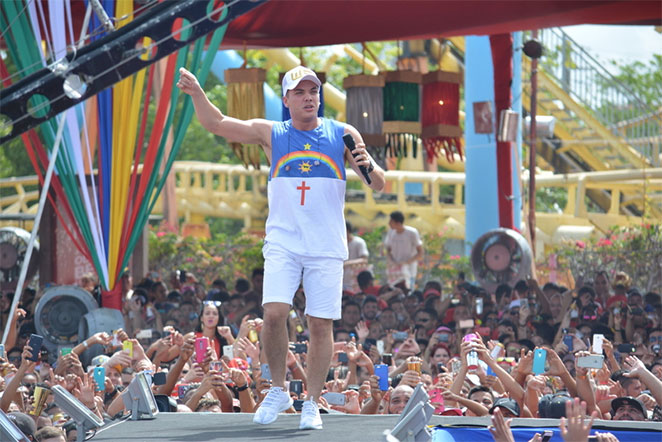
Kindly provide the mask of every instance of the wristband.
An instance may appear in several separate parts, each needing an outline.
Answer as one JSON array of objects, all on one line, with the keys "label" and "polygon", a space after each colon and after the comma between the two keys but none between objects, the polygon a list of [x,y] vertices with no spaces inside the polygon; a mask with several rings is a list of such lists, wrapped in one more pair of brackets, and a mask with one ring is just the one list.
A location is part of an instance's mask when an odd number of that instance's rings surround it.
[{"label": "wristband", "polygon": [[240,387],[236,387],[236,389],[234,389],[238,392],[244,391],[248,389],[248,384],[243,385],[245,386]]},{"label": "wristband", "polygon": [[587,375],[577,375],[577,379],[581,379],[583,380],[587,379]]},{"label": "wristband", "polygon": [[81,343],[85,348],[89,348],[88,344],[87,344],[86,340],[82,341]]}]

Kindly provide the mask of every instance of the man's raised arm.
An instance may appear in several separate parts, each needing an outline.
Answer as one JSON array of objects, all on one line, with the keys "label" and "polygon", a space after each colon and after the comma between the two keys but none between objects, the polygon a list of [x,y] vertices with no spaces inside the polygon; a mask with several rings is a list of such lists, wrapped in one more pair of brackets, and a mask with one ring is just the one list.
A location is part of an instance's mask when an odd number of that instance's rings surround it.
[{"label": "man's raised arm", "polygon": [[194,75],[183,67],[179,71],[180,76],[177,85],[181,91],[191,96],[194,106],[197,118],[205,129],[230,141],[248,144],[258,144],[262,145],[268,157],[270,157],[271,130],[273,122],[263,119],[241,120],[224,115],[208,98]]}]

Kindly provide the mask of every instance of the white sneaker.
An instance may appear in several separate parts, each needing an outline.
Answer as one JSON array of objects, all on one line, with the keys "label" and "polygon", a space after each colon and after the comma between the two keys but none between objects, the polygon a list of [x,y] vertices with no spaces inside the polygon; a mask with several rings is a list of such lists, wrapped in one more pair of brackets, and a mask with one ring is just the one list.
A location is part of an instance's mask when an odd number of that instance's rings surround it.
[{"label": "white sneaker", "polygon": [[293,405],[293,399],[280,387],[272,387],[269,391],[261,404],[255,414],[253,421],[255,423],[264,425],[273,423],[277,418],[279,413],[283,412]]},{"label": "white sneaker", "polygon": [[318,406],[316,402],[312,399],[304,402],[303,404],[300,421],[299,430],[321,430],[323,426],[323,423],[321,419]]}]

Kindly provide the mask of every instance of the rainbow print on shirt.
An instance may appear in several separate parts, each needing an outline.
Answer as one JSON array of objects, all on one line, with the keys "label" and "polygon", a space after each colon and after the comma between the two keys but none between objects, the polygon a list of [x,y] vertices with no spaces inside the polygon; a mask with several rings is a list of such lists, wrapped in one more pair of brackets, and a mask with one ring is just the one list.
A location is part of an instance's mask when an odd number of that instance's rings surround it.
[{"label": "rainbow print on shirt", "polygon": [[[273,172],[271,178],[299,176],[314,177],[323,177],[340,179],[344,179],[341,169],[332,158],[325,154],[318,152],[308,150],[291,152],[281,157],[277,164],[273,168]],[[285,166],[290,166],[288,171]]]}]

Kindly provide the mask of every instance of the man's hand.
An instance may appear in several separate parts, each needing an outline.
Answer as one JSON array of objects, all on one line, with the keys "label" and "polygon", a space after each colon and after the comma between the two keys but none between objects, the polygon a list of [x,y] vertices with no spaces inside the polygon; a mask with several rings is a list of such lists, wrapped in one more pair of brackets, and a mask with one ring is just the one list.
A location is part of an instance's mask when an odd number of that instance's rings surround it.
[{"label": "man's hand", "polygon": [[566,417],[561,417],[560,426],[561,434],[564,440],[568,442],[586,441],[590,433],[590,430],[597,415],[595,411],[591,414],[591,419],[586,424],[584,421],[586,414],[586,403],[582,401],[580,405],[579,397],[566,402]]},{"label": "man's hand", "polygon": [[184,337],[184,341],[181,348],[180,354],[180,358],[186,361],[190,359],[194,352],[195,336],[192,332]]},{"label": "man's hand", "polygon": [[356,326],[355,328],[359,342],[362,342],[368,337],[369,333],[369,329],[365,322],[366,321],[359,321]]},{"label": "man's hand", "polygon": [[197,93],[202,92],[202,89],[196,77],[189,71],[182,67],[180,67],[179,71],[180,77],[176,84],[179,89],[183,92],[187,94],[192,96]]},{"label": "man's hand", "polygon": [[648,371],[645,366],[643,362],[633,355],[627,356],[623,364],[625,369],[629,371],[625,373],[624,372],[624,376],[629,377],[638,377]]},{"label": "man's hand", "polygon": [[499,408],[496,408],[492,416],[492,425],[489,426],[488,429],[494,438],[495,442],[514,442],[514,438],[510,426],[513,419],[505,420],[501,411]]},{"label": "man's hand", "polygon": [[371,375],[369,379],[370,385],[370,395],[373,401],[380,403],[383,398],[386,392],[381,390],[379,387],[379,377],[376,375]]}]

